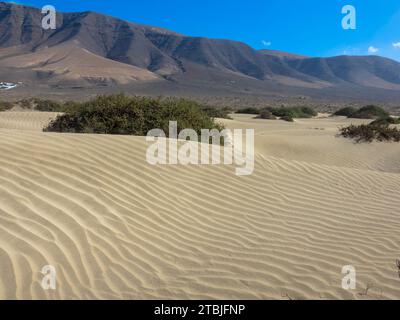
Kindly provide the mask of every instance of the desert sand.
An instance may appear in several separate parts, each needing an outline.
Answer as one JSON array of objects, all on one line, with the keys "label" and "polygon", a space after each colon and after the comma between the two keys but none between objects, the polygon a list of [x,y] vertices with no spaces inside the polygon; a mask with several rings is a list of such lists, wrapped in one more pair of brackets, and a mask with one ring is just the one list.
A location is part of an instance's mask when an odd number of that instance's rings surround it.
[{"label": "desert sand", "polygon": [[[338,126],[351,122],[343,118],[318,118],[287,123],[282,121],[255,120],[249,115],[236,115],[233,120],[223,120],[229,128],[256,128],[256,159],[254,175],[238,178],[231,166],[150,166],[145,159],[147,144],[142,137],[42,133],[41,128],[55,115],[47,113],[0,112],[0,299],[371,299],[400,299],[400,280],[395,261],[400,258],[400,145],[387,143],[357,144],[336,136]],[[341,288],[342,268],[352,264],[357,270],[357,289],[348,291]],[[57,290],[43,290],[41,268],[52,264],[57,270]]]}]

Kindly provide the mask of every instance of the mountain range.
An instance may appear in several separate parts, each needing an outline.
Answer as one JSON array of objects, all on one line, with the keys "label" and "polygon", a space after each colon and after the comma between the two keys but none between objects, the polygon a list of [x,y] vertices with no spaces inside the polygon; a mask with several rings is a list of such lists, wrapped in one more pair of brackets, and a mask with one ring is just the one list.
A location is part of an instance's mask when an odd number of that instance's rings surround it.
[{"label": "mountain range", "polygon": [[135,93],[213,95],[242,95],[299,96],[335,99],[365,99],[397,101],[400,97],[400,62],[377,56],[340,56],[325,58],[309,57],[272,50],[256,50],[241,42],[188,36],[160,28],[137,24],[94,12],[68,13],[57,13],[57,29],[45,31],[40,24],[43,17],[40,9],[9,3],[0,2],[0,82],[21,83],[18,87],[6,92],[50,92],[83,89],[79,91],[126,90]]}]

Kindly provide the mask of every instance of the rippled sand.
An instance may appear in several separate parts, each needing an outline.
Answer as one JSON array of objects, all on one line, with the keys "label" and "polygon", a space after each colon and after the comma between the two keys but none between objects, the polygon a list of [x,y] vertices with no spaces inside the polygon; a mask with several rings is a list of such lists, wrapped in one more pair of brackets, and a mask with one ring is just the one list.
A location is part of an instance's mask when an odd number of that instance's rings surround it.
[{"label": "rippled sand", "polygon": [[[0,299],[204,299],[400,299],[400,281],[395,261],[400,258],[400,144],[356,144],[335,136],[338,126],[349,123],[348,119],[336,118],[301,120],[294,123],[253,119],[249,116],[236,116],[234,120],[225,120],[229,128],[256,128],[256,161],[254,174],[247,177],[236,177],[232,166],[150,166],[145,159],[147,144],[142,137],[42,133],[39,129],[55,115],[47,113],[0,112]],[[40,272],[44,265],[54,265],[57,271],[57,290],[43,290],[40,284],[43,276]],[[357,289],[349,291],[341,289],[343,265],[353,265],[357,271]]]}]

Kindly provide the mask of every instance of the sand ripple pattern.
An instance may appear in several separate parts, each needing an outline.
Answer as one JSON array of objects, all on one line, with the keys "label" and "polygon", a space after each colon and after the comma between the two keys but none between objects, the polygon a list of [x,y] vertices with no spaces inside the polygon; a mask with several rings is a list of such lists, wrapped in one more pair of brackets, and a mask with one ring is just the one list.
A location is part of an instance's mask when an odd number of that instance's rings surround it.
[{"label": "sand ripple pattern", "polygon": [[[331,166],[257,155],[255,175],[236,178],[233,167],[218,166],[156,167],[148,165],[145,160],[146,143],[142,137],[132,137],[58,134],[0,129],[0,299],[250,299],[400,299],[400,280],[394,263],[400,256],[400,174]],[[49,292],[41,288],[41,268],[49,263],[57,269],[57,289]],[[341,288],[342,266],[351,264],[357,269],[357,290],[347,292]]]},{"label": "sand ripple pattern", "polygon": [[0,128],[7,129],[24,130],[37,131],[41,131],[49,122],[51,120],[57,117],[58,113],[50,112],[15,112],[11,111],[9,112],[0,112]]}]

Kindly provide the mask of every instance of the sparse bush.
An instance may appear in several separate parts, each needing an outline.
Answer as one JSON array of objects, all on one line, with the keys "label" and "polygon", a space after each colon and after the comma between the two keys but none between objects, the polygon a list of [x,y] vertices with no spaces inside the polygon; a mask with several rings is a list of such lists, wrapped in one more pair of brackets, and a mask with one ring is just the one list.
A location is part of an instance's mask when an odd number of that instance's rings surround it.
[{"label": "sparse bush", "polygon": [[384,141],[389,141],[400,142],[400,131],[396,127],[392,127],[388,125],[377,125],[369,124],[367,125],[363,124],[361,125],[351,125],[347,127],[340,128],[340,135],[344,137],[354,139],[358,143],[363,142]]},{"label": "sparse bush", "polygon": [[21,108],[26,109],[33,109],[34,100],[32,99],[23,99],[19,101],[18,100],[18,104]]},{"label": "sparse bush", "polygon": [[237,114],[258,114],[260,113],[260,109],[252,107],[247,107],[249,108],[243,108],[236,111]]},{"label": "sparse bush", "polygon": [[71,102],[69,101],[65,102],[61,102],[52,100],[36,98],[32,98],[28,99],[24,99],[20,100],[15,104],[24,109],[28,109],[33,110],[44,112],[65,112],[69,110],[70,108],[76,104],[75,102]]},{"label": "sparse bush", "polygon": [[396,124],[400,124],[400,118],[395,118],[388,116],[390,117],[379,118],[370,123],[372,124],[370,125],[387,125]]},{"label": "sparse bush", "polygon": [[262,110],[261,110],[259,115],[258,118],[263,119],[275,120],[276,118],[272,113],[270,110],[266,109]]},{"label": "sparse bush", "polygon": [[372,105],[368,105],[366,106],[361,108],[352,114],[349,118],[370,119],[384,118],[388,118],[390,115],[382,108],[378,106]]},{"label": "sparse bush", "polygon": [[213,118],[221,118],[226,119],[230,119],[232,118],[228,115],[232,112],[231,111],[230,109],[226,107],[221,109],[221,108],[214,107],[208,106],[204,106],[200,109],[209,116]]},{"label": "sparse bush", "polygon": [[3,111],[5,111],[11,109],[13,106],[14,105],[10,102],[0,101],[0,112]]},{"label": "sparse bush", "polygon": [[271,111],[274,116],[287,119],[291,118],[292,120],[295,118],[311,118],[315,116],[317,116],[317,112],[311,108],[309,107],[281,107],[277,108],[266,108]]},{"label": "sparse bush", "polygon": [[353,107],[346,107],[337,111],[332,115],[337,116],[342,116],[351,117],[354,113],[358,112],[356,111],[358,110]]},{"label": "sparse bush", "polygon": [[293,116],[292,118],[290,115],[286,115],[282,117],[281,116],[281,120],[283,120],[289,122],[294,122]]},{"label": "sparse bush", "polygon": [[41,111],[52,112],[65,112],[66,110],[65,104],[60,102],[49,100],[34,99],[35,110]]},{"label": "sparse bush", "polygon": [[43,131],[60,132],[83,133],[110,134],[131,135],[146,135],[148,131],[156,128],[161,129],[168,135],[169,133],[169,121],[177,121],[179,131],[186,128],[190,128],[195,130],[199,135],[202,129],[216,129],[220,130],[224,127],[215,123],[213,118],[206,114],[198,103],[186,99],[168,98],[167,99],[143,97],[129,97],[122,94],[117,95],[101,96],[87,102],[79,103],[70,103],[68,109],[65,114],[59,116],[48,125]]},{"label": "sparse bush", "polygon": [[316,116],[319,114],[311,108],[306,106],[286,107],[268,107],[261,109],[253,108],[251,107],[238,110],[236,113],[247,114],[258,114],[258,118],[267,119],[275,119],[278,117],[284,120],[289,121],[294,121],[293,118],[311,118]]}]

